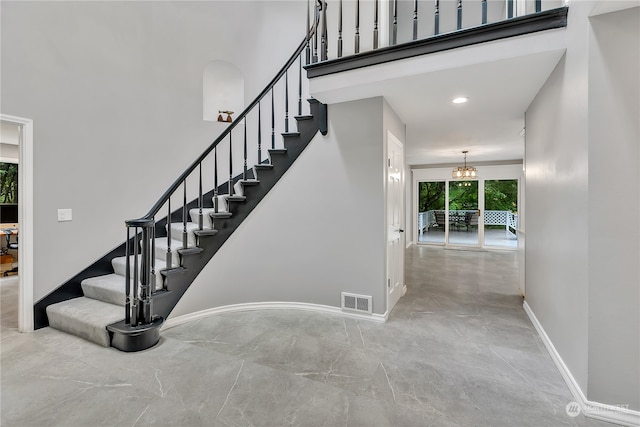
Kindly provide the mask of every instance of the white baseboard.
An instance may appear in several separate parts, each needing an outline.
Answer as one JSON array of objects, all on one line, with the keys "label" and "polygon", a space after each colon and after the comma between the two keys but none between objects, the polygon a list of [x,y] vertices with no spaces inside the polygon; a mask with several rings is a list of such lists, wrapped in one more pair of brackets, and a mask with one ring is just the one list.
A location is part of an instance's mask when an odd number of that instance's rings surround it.
[{"label": "white baseboard", "polygon": [[170,318],[165,321],[161,330],[165,330],[177,326],[196,320],[216,315],[228,313],[247,311],[268,310],[278,309],[281,310],[299,310],[333,314],[355,319],[370,321],[378,323],[385,323],[388,319],[388,312],[381,314],[365,314],[346,312],[337,307],[306,303],[286,302],[261,302],[259,303],[250,303],[238,304],[212,308],[180,316]]},{"label": "white baseboard", "polygon": [[524,309],[542,340],[556,366],[560,372],[572,395],[576,403],[580,405],[582,413],[587,417],[596,419],[625,426],[634,427],[640,426],[640,412],[631,410],[625,408],[589,401],[584,394],[579,385],[555,348],[553,344],[527,302],[522,303]]}]

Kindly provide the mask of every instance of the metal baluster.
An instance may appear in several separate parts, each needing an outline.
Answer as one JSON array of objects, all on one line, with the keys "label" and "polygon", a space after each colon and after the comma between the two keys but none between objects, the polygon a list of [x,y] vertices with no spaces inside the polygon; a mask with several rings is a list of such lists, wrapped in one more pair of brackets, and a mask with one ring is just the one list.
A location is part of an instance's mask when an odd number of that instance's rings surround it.
[{"label": "metal baluster", "polygon": [[150,282],[151,288],[151,293],[155,292],[156,288],[156,273],[155,258],[156,254],[155,239],[155,215],[152,219],[151,240],[151,284]]},{"label": "metal baluster", "polygon": [[150,228],[148,224],[144,224],[142,228],[142,238],[140,284],[140,298],[139,311],[140,309],[139,319],[141,319],[141,323],[150,323],[151,314],[149,293],[150,271],[150,237],[149,232]]},{"label": "metal baluster", "polygon": [[535,12],[541,12],[542,0],[535,0]]},{"label": "metal baluster", "polygon": [[183,182],[183,205],[182,212],[183,230],[183,234],[182,238],[183,248],[188,248],[187,242],[188,238],[187,225],[187,189],[186,178]]},{"label": "metal baluster", "polygon": [[198,224],[199,230],[203,230],[203,196],[202,173],[202,163],[200,163],[199,166],[199,192],[198,203],[199,211]]},{"label": "metal baluster", "polygon": [[314,11],[314,24],[313,45],[313,49],[312,62],[314,63],[318,62],[318,29],[319,7],[317,2],[316,0]]},{"label": "metal baluster", "polygon": [[307,15],[305,32],[306,36],[306,40],[305,57],[307,66],[310,62],[311,57],[310,40],[310,30],[311,32],[310,23],[310,8],[309,1],[311,0],[307,0]]},{"label": "metal baluster", "polygon": [[261,104],[259,100],[258,102],[258,163],[259,165],[262,161],[262,152],[261,139],[262,141],[261,134],[262,134],[261,129]]},{"label": "metal baluster", "polygon": [[418,1],[414,0],[413,22],[413,40],[417,40],[418,34]]},{"label": "metal baluster", "polygon": [[378,16],[378,8],[379,10],[378,0],[374,0],[374,18],[373,39],[373,49],[377,49],[378,47],[379,41]]},{"label": "metal baluster", "polygon": [[302,53],[299,58],[299,85],[298,90],[299,88],[298,107],[298,116],[302,116]]},{"label": "metal baluster", "polygon": [[393,7],[393,19],[392,40],[392,45],[396,45],[397,43],[397,33],[398,19],[397,21],[398,5],[397,0],[394,0]]},{"label": "metal baluster", "polygon": [[289,70],[285,71],[285,101],[284,99],[285,105],[285,133],[289,133],[289,98],[288,77],[288,71]]},{"label": "metal baluster", "polygon": [[127,228],[125,246],[126,259],[125,262],[125,324],[131,324],[131,280],[130,261],[131,255],[130,238],[130,228],[128,225]]},{"label": "metal baluster", "polygon": [[229,171],[228,192],[228,196],[233,196],[233,160],[232,151],[233,147],[232,144],[232,132],[229,132]]},{"label": "metal baluster", "polygon": [[138,228],[137,225],[134,229],[134,269],[132,285],[133,287],[132,317],[131,323],[133,327],[138,325],[138,286],[139,258],[138,260],[140,242],[138,232]]},{"label": "metal baluster", "polygon": [[487,0],[482,0],[482,24],[486,24],[487,22]]},{"label": "metal baluster", "polygon": [[342,57],[343,49],[342,31],[343,17],[343,7],[342,0],[339,0],[338,21],[338,27],[337,50],[337,54],[338,58]]},{"label": "metal baluster", "polygon": [[327,1],[320,0],[320,4],[322,9],[322,26],[321,49],[321,60],[325,62],[328,58],[328,41],[327,18],[326,12],[327,8]]},{"label": "metal baluster", "polygon": [[513,18],[514,12],[514,0],[507,0],[507,17],[508,19]]},{"label": "metal baluster", "polygon": [[217,213],[219,212],[218,193],[218,169],[217,152],[217,148],[218,147],[214,148],[214,192],[213,194],[214,212]]},{"label": "metal baluster", "polygon": [[457,9],[457,30],[460,30],[462,27],[462,0],[458,0]]},{"label": "metal baluster", "polygon": [[360,1],[356,0],[356,5],[355,26],[355,34],[354,47],[354,51],[356,54],[359,53],[360,47],[360,32],[359,28],[360,18]]},{"label": "metal baluster", "polygon": [[435,0],[434,20],[434,35],[438,35],[439,33],[439,13],[440,15],[439,8],[439,0]]},{"label": "metal baluster", "polygon": [[166,264],[166,268],[171,270],[172,266],[172,254],[171,243],[172,239],[171,238],[172,234],[171,221],[171,199],[169,196],[168,203],[167,226],[167,243]]},{"label": "metal baluster", "polygon": [[243,120],[244,120],[244,159],[243,178],[241,179],[246,180],[247,178],[247,173],[248,169],[247,164],[247,136],[246,119],[246,115]]},{"label": "metal baluster", "polygon": [[272,86],[271,93],[271,125],[272,130],[271,135],[271,148],[275,150],[275,113],[274,94],[274,90]]}]

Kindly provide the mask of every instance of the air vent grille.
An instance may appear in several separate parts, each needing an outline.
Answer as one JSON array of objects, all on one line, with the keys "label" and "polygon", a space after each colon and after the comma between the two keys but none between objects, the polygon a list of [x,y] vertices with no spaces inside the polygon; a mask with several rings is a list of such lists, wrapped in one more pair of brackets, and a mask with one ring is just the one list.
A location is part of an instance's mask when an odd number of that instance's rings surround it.
[{"label": "air vent grille", "polygon": [[359,295],[342,292],[342,309],[345,310],[368,313],[371,314],[372,312],[372,297],[370,296]]}]

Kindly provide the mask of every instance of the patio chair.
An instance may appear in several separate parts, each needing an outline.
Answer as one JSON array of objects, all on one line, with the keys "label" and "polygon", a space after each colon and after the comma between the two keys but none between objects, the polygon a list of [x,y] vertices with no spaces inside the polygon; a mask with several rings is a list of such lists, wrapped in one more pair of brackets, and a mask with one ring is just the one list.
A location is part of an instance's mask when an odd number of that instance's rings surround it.
[{"label": "patio chair", "polygon": [[443,211],[436,211],[434,212],[435,216],[436,226],[443,229],[444,230],[446,225],[445,216],[445,212]]},{"label": "patio chair", "polygon": [[469,232],[470,227],[477,227],[478,225],[478,216],[477,212],[467,212],[465,215],[464,223],[460,225],[465,227],[467,232],[468,230]]}]

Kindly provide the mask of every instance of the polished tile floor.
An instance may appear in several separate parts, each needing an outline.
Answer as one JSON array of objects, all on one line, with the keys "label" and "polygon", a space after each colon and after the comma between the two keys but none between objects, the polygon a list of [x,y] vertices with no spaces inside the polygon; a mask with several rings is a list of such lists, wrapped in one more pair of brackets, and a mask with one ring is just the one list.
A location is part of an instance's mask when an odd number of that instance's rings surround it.
[{"label": "polished tile floor", "polygon": [[611,426],[581,416],[570,418],[564,408],[573,399],[524,312],[517,288],[517,254],[513,252],[481,252],[414,246],[406,251],[406,283],[408,290],[384,324],[313,312],[273,310],[217,315],[166,330],[158,347],[131,355],[103,348],[46,327],[31,334],[19,334],[9,314],[16,286],[2,282],[1,382],[1,426],[14,426],[442,426]]}]

